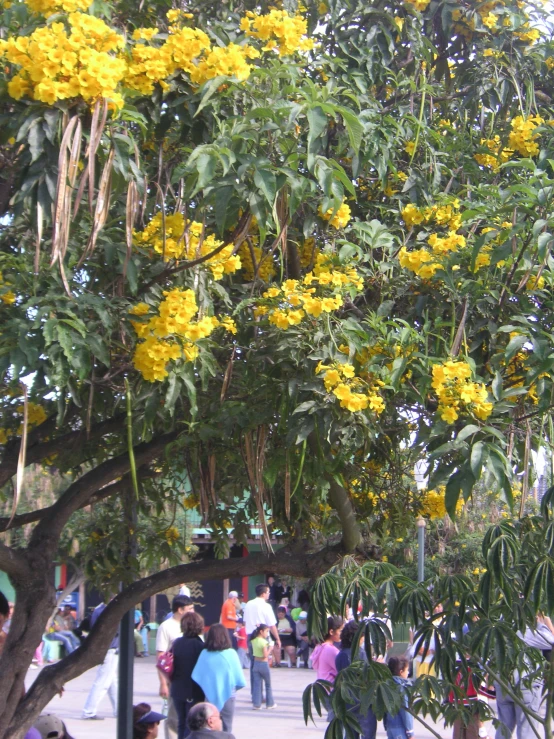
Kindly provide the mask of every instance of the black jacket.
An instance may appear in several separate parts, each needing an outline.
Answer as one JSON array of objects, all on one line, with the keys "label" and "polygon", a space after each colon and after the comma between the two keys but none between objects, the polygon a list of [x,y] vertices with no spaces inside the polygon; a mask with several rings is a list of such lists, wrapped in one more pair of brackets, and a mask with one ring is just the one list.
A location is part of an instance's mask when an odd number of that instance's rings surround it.
[{"label": "black jacket", "polygon": [[[191,700],[196,703],[204,700],[204,693],[198,684],[192,680],[191,675],[200,654],[205,647],[204,642],[198,637],[180,637],[174,641],[172,649],[174,657],[174,667],[171,685],[171,693],[172,697],[182,700]],[[210,737],[210,739],[215,739],[215,737]]]},{"label": "black jacket", "polygon": [[190,732],[189,739],[235,739],[234,735],[224,731],[217,731],[211,730],[207,728],[204,728],[197,731]]}]

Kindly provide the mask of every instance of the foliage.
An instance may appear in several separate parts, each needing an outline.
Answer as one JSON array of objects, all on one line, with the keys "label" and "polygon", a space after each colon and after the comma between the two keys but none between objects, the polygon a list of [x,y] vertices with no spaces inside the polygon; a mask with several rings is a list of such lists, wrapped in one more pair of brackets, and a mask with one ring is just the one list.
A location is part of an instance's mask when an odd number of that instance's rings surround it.
[{"label": "foliage", "polygon": [[[444,719],[449,726],[459,717],[467,725],[473,715],[499,723],[483,700],[478,699],[464,706],[463,699],[468,685],[500,685],[504,694],[511,696],[527,715],[536,718],[531,708],[522,703],[522,694],[530,685],[544,682],[546,717],[539,717],[540,736],[550,737],[553,689],[552,663],[545,660],[541,651],[522,640],[526,629],[535,629],[539,618],[554,615],[554,599],[551,583],[553,563],[551,545],[554,488],[549,488],[539,513],[518,519],[503,519],[488,529],[482,542],[482,556],[486,565],[477,579],[459,574],[438,574],[419,584],[405,576],[393,564],[347,561],[320,578],[313,591],[311,632],[319,636],[324,633],[328,612],[345,614],[349,605],[360,624],[357,636],[352,646],[352,665],[340,672],[330,698],[335,715],[326,732],[326,737],[350,736],[360,732],[348,706],[359,701],[364,711],[370,706],[380,720],[385,713],[396,714],[401,706],[401,694],[387,667],[374,661],[385,652],[390,632],[386,622],[380,619],[385,613],[394,623],[408,623],[414,628],[416,649],[435,649],[434,664],[436,675],[421,674],[409,688],[409,710],[418,718]],[[319,680],[304,692],[305,721],[312,717],[312,701],[318,714],[331,687]],[[358,654],[362,638],[367,661],[360,661]],[[511,679],[516,669],[521,680]]]},{"label": "foliage", "polygon": [[[532,450],[552,442],[552,214],[554,133],[551,115],[554,52],[542,4],[514,2],[345,0],[286,2],[276,8],[250,0],[184,1],[178,9],[165,0],[86,2],[82,0],[31,0],[4,4],[1,19],[0,214],[0,370],[3,384],[1,432],[3,484],[20,470],[8,526],[18,526],[25,406],[21,382],[27,385],[28,460],[56,466],[75,480],[59,499],[52,525],[62,528],[94,494],[103,496],[102,535],[111,547],[98,547],[97,585],[104,586],[118,547],[130,579],[139,574],[129,535],[136,515],[162,517],[139,543],[143,549],[172,517],[185,480],[223,555],[231,537],[245,544],[252,520],[259,519],[267,552],[274,532],[285,542],[366,550],[394,523],[398,539],[427,502],[414,488],[413,466],[426,464],[429,491],[445,486],[444,504],[451,517],[485,474],[510,504],[514,479],[521,479],[525,498],[532,483],[529,461]],[[58,533],[45,535],[37,524],[25,555],[59,541]],[[14,561],[0,548],[0,565]]]}]

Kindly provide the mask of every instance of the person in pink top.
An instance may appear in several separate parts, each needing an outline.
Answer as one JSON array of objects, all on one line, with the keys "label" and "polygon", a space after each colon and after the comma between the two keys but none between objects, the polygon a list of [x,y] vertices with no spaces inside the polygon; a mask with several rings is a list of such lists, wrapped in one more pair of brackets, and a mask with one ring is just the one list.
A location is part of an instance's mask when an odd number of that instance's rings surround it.
[{"label": "person in pink top", "polygon": [[328,630],[323,642],[315,647],[311,657],[312,665],[317,673],[317,679],[325,680],[329,682],[333,683],[337,674],[335,660],[338,653],[341,634],[344,623],[342,618],[338,616],[329,616],[327,622]]}]

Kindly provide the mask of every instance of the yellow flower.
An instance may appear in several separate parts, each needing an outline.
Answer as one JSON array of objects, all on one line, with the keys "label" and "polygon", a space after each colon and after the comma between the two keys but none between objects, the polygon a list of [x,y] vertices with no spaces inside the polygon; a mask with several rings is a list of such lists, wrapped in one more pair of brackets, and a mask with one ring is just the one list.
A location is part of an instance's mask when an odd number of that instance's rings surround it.
[{"label": "yellow flower", "polygon": [[407,141],[404,147],[405,152],[410,156],[414,155],[415,150],[415,146],[416,146],[414,141]]},{"label": "yellow flower", "polygon": [[329,221],[332,226],[337,229],[345,228],[351,217],[351,211],[349,206],[343,201],[340,207],[335,211],[332,207],[324,213],[320,205],[319,213],[323,219]]}]

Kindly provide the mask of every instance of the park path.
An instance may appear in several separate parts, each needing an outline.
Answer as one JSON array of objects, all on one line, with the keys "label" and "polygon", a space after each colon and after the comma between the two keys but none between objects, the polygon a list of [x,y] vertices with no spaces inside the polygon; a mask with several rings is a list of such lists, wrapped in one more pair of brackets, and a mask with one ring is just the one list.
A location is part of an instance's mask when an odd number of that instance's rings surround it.
[{"label": "park path", "polygon": [[[238,692],[233,732],[237,739],[269,739],[274,736],[286,739],[323,739],[327,722],[317,719],[317,726],[310,723],[307,727],[303,722],[301,697],[304,687],[316,678],[313,670],[282,668],[271,670],[273,692],[279,708],[273,711],[253,711],[249,699],[249,686]],[[64,720],[73,739],[116,739],[116,721],[111,716],[111,704],[107,697],[103,700],[98,714],[107,718],[102,722],[80,721],[80,715],[97,668],[66,684],[63,697],[55,697],[44,711],[54,713]],[[151,703],[154,710],[161,710],[162,702],[157,693],[158,682],[153,657],[135,660],[134,703],[143,702]],[[416,723],[416,739],[428,739],[434,735]],[[27,686],[35,679],[39,671],[28,671]],[[451,731],[437,727],[438,732],[446,739],[452,735]],[[378,739],[385,739],[386,733],[379,723]],[[159,735],[163,739],[163,730]]]}]

